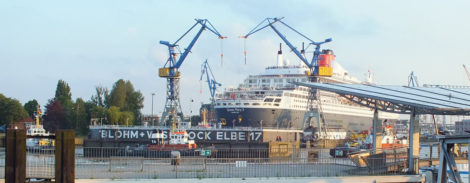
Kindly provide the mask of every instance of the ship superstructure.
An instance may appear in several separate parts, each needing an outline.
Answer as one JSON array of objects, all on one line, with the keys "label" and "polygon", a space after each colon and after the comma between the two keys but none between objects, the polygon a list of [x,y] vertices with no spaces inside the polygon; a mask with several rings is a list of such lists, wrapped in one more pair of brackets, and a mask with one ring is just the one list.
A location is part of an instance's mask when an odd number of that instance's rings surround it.
[{"label": "ship superstructure", "polygon": [[[236,88],[229,88],[216,96],[215,108],[217,120],[228,127],[258,127],[280,129],[303,129],[303,119],[307,108],[309,92],[309,88],[292,84],[292,82],[308,82],[308,77],[304,73],[310,69],[304,65],[289,65],[282,57],[282,52],[278,52],[277,65],[266,68],[264,73],[259,75],[250,75]],[[347,128],[358,131],[371,128],[373,111],[368,108],[357,105],[331,92],[320,91],[320,102],[325,121],[328,128]],[[330,83],[358,84],[363,83],[371,84],[371,78],[364,82],[349,76],[348,72],[338,63],[334,62],[332,65],[334,72],[332,77],[319,77],[317,82]],[[385,113],[381,113],[380,118],[383,119],[395,120],[399,117],[397,114]],[[314,106],[318,106],[318,101],[314,101]],[[315,122],[308,125],[315,126]]]}]

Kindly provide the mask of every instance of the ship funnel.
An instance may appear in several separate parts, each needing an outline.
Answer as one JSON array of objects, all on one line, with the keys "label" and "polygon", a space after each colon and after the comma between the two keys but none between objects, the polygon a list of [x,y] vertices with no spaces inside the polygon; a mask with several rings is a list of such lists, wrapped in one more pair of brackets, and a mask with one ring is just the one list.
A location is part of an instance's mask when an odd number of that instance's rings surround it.
[{"label": "ship funnel", "polygon": [[283,62],[282,47],[282,43],[280,43],[280,47],[278,48],[280,48],[278,52],[277,59],[277,65],[278,67],[282,67],[283,66]]}]

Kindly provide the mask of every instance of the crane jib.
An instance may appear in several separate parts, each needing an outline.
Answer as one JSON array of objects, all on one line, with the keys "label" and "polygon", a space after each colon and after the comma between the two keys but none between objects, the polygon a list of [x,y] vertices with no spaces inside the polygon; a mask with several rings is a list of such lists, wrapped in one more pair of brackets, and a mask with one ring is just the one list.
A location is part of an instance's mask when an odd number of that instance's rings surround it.
[{"label": "crane jib", "polygon": [[[242,38],[246,38],[251,35],[267,27],[268,27],[272,28],[275,33],[284,41],[295,54],[309,69],[308,75],[313,74],[319,75],[317,70],[321,69],[318,67],[318,56],[321,54],[320,49],[321,44],[328,43],[326,42],[330,42],[333,40],[330,38],[324,40],[326,41],[320,42],[316,42],[306,36],[282,21],[281,20],[285,17],[280,17],[282,18],[267,18],[257,25],[257,26],[244,36],[242,36]],[[273,24],[277,23],[275,22],[279,22],[286,27],[309,41],[311,45],[315,45],[316,46],[313,57],[311,62],[310,63],[304,54],[304,50],[300,51],[294,46],[291,43],[286,37],[286,36],[279,31]],[[322,72],[325,73],[329,73],[325,75],[327,76],[331,74],[330,73],[332,74],[331,69],[327,68],[321,68],[323,70],[327,69],[327,72]],[[266,21],[269,24],[262,26]]]}]

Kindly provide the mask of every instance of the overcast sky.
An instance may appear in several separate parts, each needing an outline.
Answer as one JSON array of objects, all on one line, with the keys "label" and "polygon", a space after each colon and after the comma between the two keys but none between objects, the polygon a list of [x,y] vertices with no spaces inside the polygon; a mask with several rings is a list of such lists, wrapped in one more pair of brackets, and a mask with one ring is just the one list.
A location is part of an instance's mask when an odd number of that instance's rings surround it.
[{"label": "overcast sky", "polygon": [[[364,81],[367,70],[371,70],[377,83],[389,85],[406,85],[408,76],[413,70],[422,84],[470,85],[461,64],[470,65],[470,53],[468,44],[470,40],[470,1],[442,1],[432,0],[412,1],[406,0],[372,1],[305,1],[287,0],[245,1],[196,1],[161,1],[141,0],[125,1],[109,0],[53,1],[32,1],[0,1],[0,93],[24,103],[35,98],[43,106],[53,97],[58,80],[63,79],[71,85],[73,99],[79,97],[89,100],[96,86],[112,87],[113,83],[119,79],[130,80],[136,89],[141,91],[145,98],[143,114],[151,114],[151,93],[155,92],[154,113],[161,113],[165,100],[166,80],[157,76],[157,69],[163,66],[168,56],[165,46],[158,44],[161,39],[173,42],[195,23],[194,18],[208,18],[226,39],[221,42],[210,31],[205,31],[181,67],[181,99],[184,113],[188,114],[191,107],[194,115],[198,110],[201,102],[209,102],[209,93],[205,80],[199,81],[201,64],[207,58],[213,69],[215,77],[224,87],[237,86],[249,75],[262,73],[265,67],[275,64],[278,45],[281,41],[272,30],[266,29],[246,39],[247,61],[245,65],[243,53],[244,41],[238,37],[245,34],[267,17],[285,17],[284,21],[312,39],[320,41],[330,37],[334,40],[322,47],[334,50],[337,60],[352,75]],[[291,32],[285,31],[286,36],[299,47],[304,40]],[[299,64],[299,59],[285,47],[284,52],[292,64]],[[195,34],[189,34],[180,44],[183,50]],[[220,55],[222,50],[224,55],[223,64]]]}]

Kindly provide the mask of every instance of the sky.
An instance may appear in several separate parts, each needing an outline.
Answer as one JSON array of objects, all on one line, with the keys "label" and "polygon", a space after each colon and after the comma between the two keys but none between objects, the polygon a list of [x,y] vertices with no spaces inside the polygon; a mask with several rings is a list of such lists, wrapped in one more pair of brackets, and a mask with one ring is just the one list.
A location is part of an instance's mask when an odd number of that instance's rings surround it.
[{"label": "sky", "polygon": [[[368,70],[373,73],[375,82],[385,85],[407,85],[409,73],[413,70],[420,84],[470,85],[462,65],[470,66],[469,35],[470,29],[470,1],[407,0],[361,1],[340,0],[320,1],[294,0],[266,0],[252,1],[248,0],[226,1],[221,0],[163,1],[141,0],[126,1],[112,0],[51,1],[24,1],[0,1],[0,93],[24,103],[35,98],[43,107],[53,97],[59,78],[70,84],[73,99],[80,97],[87,101],[94,94],[96,85],[110,88],[119,79],[130,80],[145,98],[143,114],[152,114],[152,93],[154,93],[154,114],[162,113],[165,100],[166,79],[158,77],[158,68],[163,67],[168,57],[167,48],[159,44],[160,40],[174,42],[195,23],[194,18],[208,19],[222,35],[229,37],[221,41],[209,31],[204,31],[180,69],[182,75],[180,96],[184,113],[196,114],[201,103],[208,103],[210,95],[204,79],[200,81],[202,61],[208,59],[217,81],[222,83],[222,88],[237,87],[248,75],[261,74],[265,67],[274,65],[279,44],[282,40],[269,28],[252,35],[245,40],[238,37],[247,33],[266,17],[285,17],[283,21],[317,42],[332,37],[332,42],[322,45],[326,49],[333,49],[338,62],[353,76],[364,81]],[[297,35],[278,26],[288,39],[297,46],[306,41]],[[285,45],[284,56],[292,64],[299,64],[300,60]],[[180,46],[183,51],[194,35],[195,30],[182,39]],[[246,64],[243,52],[245,48],[247,52]]]}]

